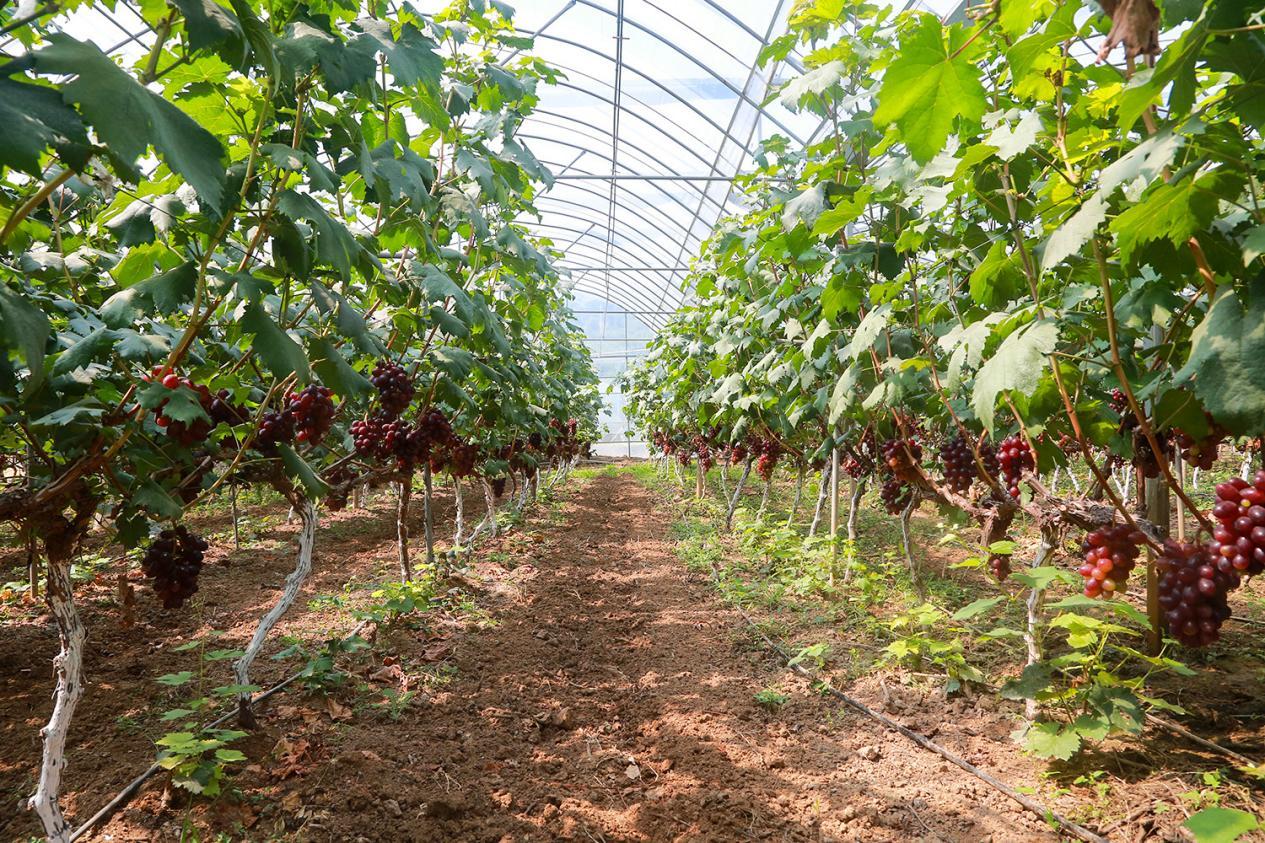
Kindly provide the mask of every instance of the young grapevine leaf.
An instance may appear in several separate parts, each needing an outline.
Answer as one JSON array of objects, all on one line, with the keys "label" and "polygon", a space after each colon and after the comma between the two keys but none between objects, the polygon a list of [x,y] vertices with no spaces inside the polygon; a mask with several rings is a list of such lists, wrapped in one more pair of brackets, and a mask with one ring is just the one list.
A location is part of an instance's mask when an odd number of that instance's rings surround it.
[{"label": "young grapevine leaf", "polygon": [[1263,431],[1262,422],[1265,417],[1265,283],[1258,281],[1245,291],[1246,301],[1234,289],[1222,289],[1202,321],[1192,332],[1189,360],[1175,376],[1176,381],[1192,380],[1194,393],[1206,409],[1224,426],[1236,435],[1258,435]]}]

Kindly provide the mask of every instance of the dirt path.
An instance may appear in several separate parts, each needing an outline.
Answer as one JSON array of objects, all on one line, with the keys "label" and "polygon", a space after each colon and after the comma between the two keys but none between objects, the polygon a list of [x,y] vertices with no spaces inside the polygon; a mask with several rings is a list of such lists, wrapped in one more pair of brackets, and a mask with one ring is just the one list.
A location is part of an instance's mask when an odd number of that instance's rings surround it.
[{"label": "dirt path", "polygon": [[521,596],[500,614],[500,624],[459,644],[457,679],[397,730],[349,735],[334,763],[359,767],[372,779],[368,787],[342,775],[329,775],[317,794],[327,809],[322,830],[340,839],[500,841],[552,840],[1020,840],[1053,839],[1047,830],[969,777],[899,738],[803,692],[774,713],[757,706],[752,693],[785,677],[765,655],[740,648],[741,620],[688,575],[672,554],[667,521],[650,492],[629,477],[595,478],[567,506],[565,527],[545,534],[535,573],[525,578]]}]

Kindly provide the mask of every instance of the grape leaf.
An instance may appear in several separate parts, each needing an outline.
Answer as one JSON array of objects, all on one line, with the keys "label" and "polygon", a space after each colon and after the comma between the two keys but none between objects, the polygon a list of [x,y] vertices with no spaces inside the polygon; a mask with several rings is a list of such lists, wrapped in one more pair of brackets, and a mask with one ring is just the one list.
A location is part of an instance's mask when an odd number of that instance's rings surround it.
[{"label": "grape leaf", "polygon": [[1004,683],[999,692],[1003,699],[1014,700],[1035,699],[1038,693],[1045,690],[1050,686],[1053,675],[1053,669],[1047,664],[1043,662],[1035,662],[1026,666],[1019,678],[1010,680]]},{"label": "grape leaf", "polygon": [[1055,349],[1058,338],[1058,328],[1054,323],[1046,321],[1032,323],[1008,335],[993,355],[980,367],[975,380],[972,399],[977,418],[991,432],[993,428],[997,394],[1007,390],[1016,390],[1025,395],[1031,395],[1038,385],[1047,363],[1046,356]]},{"label": "grape leaf", "polygon": [[1162,183],[1149,192],[1143,199],[1118,215],[1109,226],[1116,236],[1122,262],[1128,263],[1139,246],[1150,241],[1167,239],[1175,246],[1181,246],[1197,232],[1205,229],[1217,213],[1222,197],[1236,196],[1242,185],[1242,177],[1222,168],[1197,178],[1188,178],[1176,183]]},{"label": "grape leaf", "polygon": [[316,251],[319,258],[337,269],[344,281],[349,280],[351,267],[357,254],[361,248],[346,227],[332,218],[312,195],[299,193],[293,190],[285,190],[277,202],[277,209],[292,220],[305,220],[311,223],[316,231]]},{"label": "grape leaf", "polygon": [[27,364],[30,374],[26,389],[31,390],[43,380],[44,347],[51,331],[50,322],[41,309],[4,284],[0,284],[0,326],[6,339],[4,344],[14,347]]},{"label": "grape leaf", "polygon": [[906,146],[916,161],[924,165],[943,149],[955,119],[979,120],[987,110],[986,92],[980,80],[980,68],[966,49],[959,51],[965,42],[964,30],[950,27],[947,38],[938,18],[933,15],[923,15],[919,26],[903,42],[898,55],[885,71],[873,120],[877,126],[897,125]]},{"label": "grape leaf", "polygon": [[111,348],[117,337],[117,332],[107,327],[98,327],[86,336],[77,339],[57,357],[52,370],[54,375],[62,375],[87,366],[104,350]]},{"label": "grape leaf", "polygon": [[1244,835],[1261,827],[1259,819],[1252,814],[1245,811],[1221,807],[1210,807],[1202,810],[1190,816],[1182,825],[1192,834],[1197,843],[1232,843]]},{"label": "grape leaf", "polygon": [[252,348],[263,363],[276,378],[283,378],[293,373],[298,375],[300,382],[305,383],[310,379],[310,370],[307,358],[301,346],[286,333],[259,303],[251,303],[246,308],[240,322],[242,329],[255,335]]},{"label": "grape leaf", "polygon": [[339,395],[350,396],[364,396],[372,393],[373,387],[367,379],[348,364],[343,356],[329,339],[321,338],[315,343],[312,367],[323,383],[329,385]]},{"label": "grape leaf", "polygon": [[225,172],[220,163],[225,153],[219,141],[173,104],[143,87],[94,45],[78,41],[62,33],[47,36],[48,46],[34,54],[35,65],[42,74],[76,76],[62,87],[63,100],[79,106],[81,112],[91,123],[114,161],[135,176],[134,162],[152,145],[171,169],[186,179],[210,208],[219,208],[224,195]]},{"label": "grape leaf", "polygon": [[36,177],[44,176],[39,159],[46,148],[53,147],[65,163],[78,172],[83,169],[91,155],[89,139],[79,114],[65,103],[55,89],[16,81],[0,77],[0,166],[10,166]]},{"label": "grape leaf", "polygon": [[989,250],[984,259],[976,267],[971,274],[969,284],[971,296],[980,305],[990,308],[997,308],[1016,298],[1024,287],[1024,276],[1019,264],[1018,252],[1007,256],[1006,243],[1002,240],[997,240]]},{"label": "grape leaf", "polygon": [[1068,760],[1080,750],[1081,738],[1074,728],[1064,728],[1056,722],[1045,721],[1033,724],[1024,738],[1025,748],[1038,758]]},{"label": "grape leaf", "polygon": [[298,479],[310,497],[319,498],[329,493],[329,486],[319,478],[309,464],[290,446],[280,442],[276,447],[289,476]]},{"label": "grape leaf", "polygon": [[274,38],[268,26],[259,19],[248,0],[230,0],[230,4],[236,14],[244,35],[251,48],[256,60],[269,76],[275,78],[279,75],[279,64],[274,51]]},{"label": "grape leaf", "polygon": [[223,44],[220,48],[221,56],[232,65],[238,64],[243,57],[244,43],[242,29],[233,15],[213,0],[170,0],[184,16],[189,47],[194,51]]},{"label": "grape leaf", "polygon": [[153,309],[162,313],[173,312],[186,302],[192,299],[196,288],[198,269],[195,263],[187,261],[176,268],[136,284],[113,295],[102,304],[99,310],[100,317],[109,327],[122,328],[133,324],[139,316]]},{"label": "grape leaf", "polygon": [[1233,288],[1222,288],[1204,318],[1192,333],[1189,360],[1174,376],[1175,382],[1192,381],[1195,395],[1216,420],[1237,435],[1257,435],[1265,431],[1262,423],[1265,418],[1265,283],[1257,280],[1243,291],[1244,299]]}]

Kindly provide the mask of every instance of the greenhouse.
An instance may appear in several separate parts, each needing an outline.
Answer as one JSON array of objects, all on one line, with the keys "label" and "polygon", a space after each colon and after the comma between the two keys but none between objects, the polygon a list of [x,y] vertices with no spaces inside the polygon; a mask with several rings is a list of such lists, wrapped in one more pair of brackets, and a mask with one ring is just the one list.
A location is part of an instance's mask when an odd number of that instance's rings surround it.
[{"label": "greenhouse", "polygon": [[7,840],[696,841],[1265,841],[1265,591],[1265,187],[1265,11],[1241,0],[880,0],[355,0],[26,0],[0,4],[0,785]]}]

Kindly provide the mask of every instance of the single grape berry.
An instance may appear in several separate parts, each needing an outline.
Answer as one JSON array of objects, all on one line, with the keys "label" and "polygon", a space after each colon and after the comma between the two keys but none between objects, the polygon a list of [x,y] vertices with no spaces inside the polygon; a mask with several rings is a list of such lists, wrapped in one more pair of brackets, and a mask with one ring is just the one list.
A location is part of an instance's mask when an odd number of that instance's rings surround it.
[{"label": "single grape berry", "polygon": [[998,459],[1006,487],[1011,497],[1018,499],[1020,495],[1020,489],[1019,484],[1024,472],[1033,470],[1035,466],[1035,460],[1031,449],[1021,435],[1013,434],[1002,441],[999,450]]},{"label": "single grape berry", "polygon": [[292,417],[295,429],[295,438],[298,442],[315,445],[321,441],[331,428],[336,410],[332,398],[332,392],[329,388],[316,384],[311,384],[300,391],[289,394],[285,412]]},{"label": "single grape berry", "polygon": [[142,569],[146,576],[152,579],[155,593],[161,600],[166,609],[179,608],[198,590],[198,578],[209,543],[181,525],[171,529],[164,530],[151,543],[142,561]]},{"label": "single grape berry", "polygon": [[1119,524],[1090,531],[1082,542],[1083,563],[1077,571],[1085,579],[1084,592],[1086,597],[1112,596],[1124,592],[1129,574],[1135,566],[1143,544],[1146,540],[1145,535],[1126,524]]},{"label": "single grape berry", "polygon": [[395,363],[379,361],[375,365],[370,381],[379,392],[379,402],[383,410],[391,416],[397,416],[405,411],[413,399],[415,392],[413,379],[403,367]]},{"label": "single grape berry", "polygon": [[1240,584],[1239,574],[1232,570],[1227,572],[1218,565],[1216,556],[1210,545],[1188,544],[1166,541],[1161,555],[1156,562],[1159,575],[1159,603],[1164,612],[1164,621],[1171,634],[1182,644],[1191,647],[1206,646],[1218,640],[1220,627],[1232,615],[1225,596]]}]

